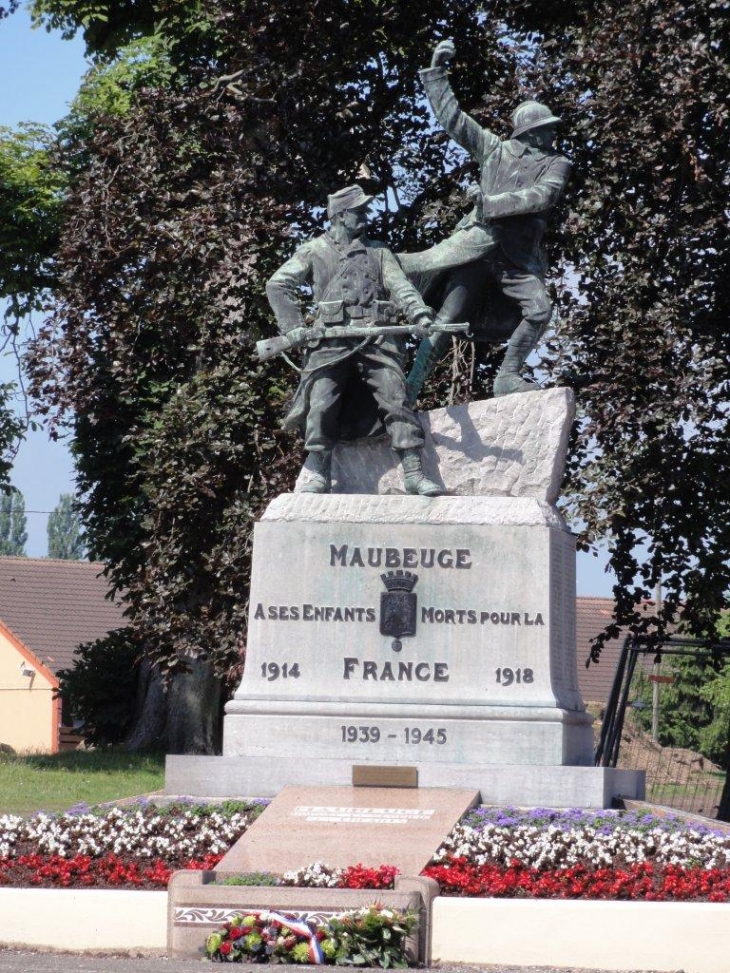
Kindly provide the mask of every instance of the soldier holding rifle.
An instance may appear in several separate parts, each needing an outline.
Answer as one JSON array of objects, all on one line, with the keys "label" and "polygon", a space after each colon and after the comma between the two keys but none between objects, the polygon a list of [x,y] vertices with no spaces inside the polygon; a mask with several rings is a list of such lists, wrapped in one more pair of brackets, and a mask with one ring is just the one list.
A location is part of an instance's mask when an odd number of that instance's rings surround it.
[{"label": "soldier holding rifle", "polygon": [[[407,279],[392,253],[381,243],[367,239],[368,207],[373,199],[353,184],[327,197],[331,230],[301,246],[270,278],[266,291],[286,347],[310,346],[299,388],[283,427],[302,429],[313,475],[303,490],[323,494],[331,490],[331,463],[333,446],[338,442],[386,431],[402,462],[406,493],[433,497],[443,491],[422,473],[423,429],[406,401],[403,348],[398,333],[429,330],[434,314]],[[301,286],[311,284],[316,308],[314,327],[306,328],[300,305]],[[268,357],[283,339],[260,342],[261,357]],[[400,312],[411,322],[411,329],[395,325]],[[464,325],[450,328],[464,330]]]}]

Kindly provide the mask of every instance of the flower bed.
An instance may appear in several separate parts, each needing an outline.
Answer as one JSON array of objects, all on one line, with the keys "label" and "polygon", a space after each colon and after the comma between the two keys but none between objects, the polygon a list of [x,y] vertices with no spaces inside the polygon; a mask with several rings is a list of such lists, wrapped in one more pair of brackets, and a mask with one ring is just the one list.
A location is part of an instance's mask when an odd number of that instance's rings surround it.
[{"label": "flower bed", "polygon": [[[640,813],[496,809],[479,808],[467,815],[445,840],[424,874],[437,880],[446,895],[504,897],[610,899],[730,902],[730,836],[708,826]],[[163,809],[144,804],[94,813],[84,808],[59,816],[40,814],[28,820],[0,815],[0,886],[164,889],[173,869],[211,869],[262,810],[262,802],[214,806],[176,805]],[[392,889],[396,870],[391,866],[333,869],[320,862],[280,877],[271,877],[271,883],[319,888]]]},{"label": "flower bed", "polygon": [[173,871],[177,869],[212,869],[261,812],[267,802],[230,802],[222,806],[176,804],[161,808],[149,803],[141,802],[133,807],[90,810],[81,806],[62,815],[40,813],[28,819],[7,815],[0,816],[0,886],[31,887],[164,889]]},{"label": "flower bed", "polygon": [[423,874],[438,881],[443,894],[456,896],[730,902],[730,837],[708,825],[690,824],[672,816],[659,817],[643,812],[595,812],[477,808],[455,827]]},{"label": "flower bed", "polygon": [[427,867],[422,874],[435,879],[439,884],[443,895],[479,897],[636,900],[653,901],[693,901],[730,902],[730,870],[670,865],[634,864],[624,868],[598,867],[575,865],[565,868],[539,870],[517,863],[507,866],[485,864],[477,865],[463,858],[450,858],[445,865]]}]

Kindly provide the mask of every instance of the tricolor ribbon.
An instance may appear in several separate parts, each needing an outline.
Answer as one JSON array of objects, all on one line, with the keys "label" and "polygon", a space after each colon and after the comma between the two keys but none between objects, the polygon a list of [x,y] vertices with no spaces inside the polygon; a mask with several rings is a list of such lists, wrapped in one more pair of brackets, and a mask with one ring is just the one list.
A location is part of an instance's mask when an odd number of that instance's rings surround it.
[{"label": "tricolor ribbon", "polygon": [[276,922],[284,928],[308,940],[308,954],[310,961],[313,965],[322,965],[325,961],[324,955],[314,930],[304,920],[298,920],[293,917],[270,911],[253,911],[246,913],[256,916],[266,923]]}]

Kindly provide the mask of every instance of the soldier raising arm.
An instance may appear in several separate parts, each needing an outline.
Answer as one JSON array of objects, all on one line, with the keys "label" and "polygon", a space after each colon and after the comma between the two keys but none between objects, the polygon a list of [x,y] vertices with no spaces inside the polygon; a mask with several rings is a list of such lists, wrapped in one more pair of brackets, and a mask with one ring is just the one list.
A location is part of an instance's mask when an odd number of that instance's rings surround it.
[{"label": "soldier raising arm", "polygon": [[[559,119],[545,105],[535,101],[522,102],[512,114],[513,132],[510,139],[500,139],[461,110],[447,77],[446,66],[456,52],[452,41],[442,41],[434,50],[431,66],[420,72],[428,99],[437,118],[447,133],[470,154],[480,166],[477,206],[449,238],[434,248],[430,260],[442,252],[447,258],[443,265],[446,272],[437,323],[469,320],[474,334],[480,339],[480,323],[476,309],[482,304],[486,288],[495,285],[519,315],[519,322],[510,336],[505,357],[494,384],[495,396],[534,390],[535,386],[522,378],[520,371],[550,321],[552,307],[544,282],[546,262],[541,243],[549,214],[565,187],[571,168],[569,161],[552,148]],[[440,335],[423,339],[408,380],[409,400],[414,402],[429,372],[446,348],[446,340]]]}]

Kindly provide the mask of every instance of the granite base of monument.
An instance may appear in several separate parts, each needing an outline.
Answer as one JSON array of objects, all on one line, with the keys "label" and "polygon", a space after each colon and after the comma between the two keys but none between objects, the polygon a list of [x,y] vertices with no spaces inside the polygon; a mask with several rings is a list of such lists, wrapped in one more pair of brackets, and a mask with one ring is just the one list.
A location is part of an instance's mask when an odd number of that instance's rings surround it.
[{"label": "granite base of monument", "polygon": [[169,759],[166,792],[218,795],[270,796],[292,783],[351,784],[353,765],[416,767],[420,786],[478,787],[484,801],[604,807],[614,797],[642,794],[641,776],[594,767],[592,724],[578,690],[575,639],[575,545],[555,505],[574,411],[569,390],[557,389],[437,410],[425,417],[427,466],[460,495],[423,498],[396,493],[397,458],[383,443],[338,447],[334,469],[338,493],[319,495],[302,492],[275,498],[255,527],[246,662],[241,684],[225,711],[223,757],[212,760],[207,771],[191,757]]},{"label": "granite base of monument", "polygon": [[[419,786],[473,788],[479,791],[481,804],[512,805],[524,807],[585,808],[610,808],[616,798],[623,797],[641,800],[645,793],[645,776],[643,771],[588,766],[494,765],[474,763],[458,765],[448,762],[416,762]],[[280,757],[276,762],[269,757],[243,757],[168,756],[166,761],[165,792],[170,795],[185,795],[203,798],[274,797],[288,784],[345,786],[352,782],[352,766],[340,759],[330,758],[309,759],[303,753]]]},{"label": "granite base of monument", "polygon": [[308,759],[335,758],[346,763],[409,763],[583,765],[592,764],[592,729],[577,688],[574,637],[574,542],[553,511],[535,500],[477,497],[320,496],[297,494],[276,498],[255,528],[248,646],[244,677],[226,712],[223,755],[277,759],[296,751]]}]

